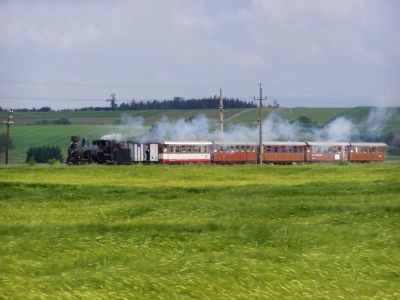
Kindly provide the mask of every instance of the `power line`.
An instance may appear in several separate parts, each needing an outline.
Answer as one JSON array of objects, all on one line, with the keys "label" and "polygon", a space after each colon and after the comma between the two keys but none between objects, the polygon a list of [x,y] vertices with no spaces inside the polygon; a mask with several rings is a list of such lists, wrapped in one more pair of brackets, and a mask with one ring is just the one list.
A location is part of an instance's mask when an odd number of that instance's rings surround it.
[{"label": "power line", "polygon": [[0,83],[4,84],[27,85],[53,86],[66,86],[75,87],[104,88],[141,88],[139,87],[148,88],[189,88],[187,87],[195,88],[210,87],[231,86],[255,86],[255,84],[243,83],[207,84],[122,84],[90,83],[71,83],[49,82],[23,81],[0,80]]},{"label": "power line", "polygon": [[[221,87],[252,86],[256,86],[256,84],[250,83],[215,83],[193,84],[148,84],[144,83],[138,84],[124,84],[102,83],[77,83],[69,82],[65,83],[59,82],[29,81],[7,80],[0,80],[0,84],[27,85],[49,86],[72,87],[97,88],[201,88],[208,87],[217,88]],[[305,93],[323,96],[334,97],[344,99],[351,99],[356,98],[348,95],[346,95],[323,91],[319,91],[311,89],[307,89],[283,85],[269,82],[270,83],[264,83],[264,86],[269,87],[274,87],[280,89]]]}]

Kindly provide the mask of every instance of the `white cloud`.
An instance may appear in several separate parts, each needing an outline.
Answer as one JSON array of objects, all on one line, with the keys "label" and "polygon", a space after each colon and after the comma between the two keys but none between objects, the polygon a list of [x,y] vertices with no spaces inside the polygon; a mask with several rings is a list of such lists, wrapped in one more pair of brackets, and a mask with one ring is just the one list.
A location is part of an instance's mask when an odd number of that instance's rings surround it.
[{"label": "white cloud", "polygon": [[[76,82],[137,83],[158,81],[174,84],[208,82],[212,83],[229,82],[241,83],[265,81],[302,89],[333,92],[337,94],[360,97],[383,94],[389,89],[393,95],[400,94],[399,74],[400,66],[398,29],[400,25],[398,14],[400,6],[397,2],[382,2],[371,0],[302,0],[285,1],[263,0],[241,1],[185,0],[157,1],[122,0],[114,1],[56,1],[44,0],[36,1],[0,1],[0,61],[3,67],[0,71],[0,78],[24,80],[63,81],[74,77]],[[207,96],[216,92],[209,89],[180,91],[150,90],[116,91],[120,94],[126,93],[126,98],[182,96],[190,97]],[[6,94],[21,93],[31,94],[39,92],[22,86],[7,87]],[[294,97],[299,96],[299,92],[270,89],[277,97],[284,92],[288,96]],[[236,88],[235,93],[248,96],[256,91]],[[75,94],[73,87],[59,92],[63,94]],[[338,105],[349,104],[348,99],[339,101]],[[95,95],[95,90],[86,91]],[[369,99],[370,103],[375,103],[375,99]],[[50,95],[35,94],[37,97]]]}]

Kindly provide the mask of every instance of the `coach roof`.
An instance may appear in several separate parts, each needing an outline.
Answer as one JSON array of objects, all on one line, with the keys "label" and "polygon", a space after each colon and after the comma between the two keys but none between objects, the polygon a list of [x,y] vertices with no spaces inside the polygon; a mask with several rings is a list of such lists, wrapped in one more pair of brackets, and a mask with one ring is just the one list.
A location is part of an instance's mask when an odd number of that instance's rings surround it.
[{"label": "coach roof", "polygon": [[199,141],[201,142],[193,141],[165,141],[161,143],[167,145],[210,145],[213,143],[209,141]]},{"label": "coach roof", "polygon": [[358,142],[356,143],[351,143],[351,146],[366,147],[387,147],[389,146],[385,143],[381,143],[365,142]]}]

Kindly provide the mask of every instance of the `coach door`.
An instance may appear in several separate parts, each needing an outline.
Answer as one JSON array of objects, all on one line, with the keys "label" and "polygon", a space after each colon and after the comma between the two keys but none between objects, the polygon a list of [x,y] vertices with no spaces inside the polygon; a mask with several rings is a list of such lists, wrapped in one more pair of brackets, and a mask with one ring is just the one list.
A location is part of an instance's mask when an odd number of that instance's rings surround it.
[{"label": "coach door", "polygon": [[143,144],[135,144],[134,147],[134,161],[137,162],[142,162],[143,160]]},{"label": "coach door", "polygon": [[152,162],[157,162],[158,160],[158,144],[149,144],[150,152],[150,157],[149,161]]}]

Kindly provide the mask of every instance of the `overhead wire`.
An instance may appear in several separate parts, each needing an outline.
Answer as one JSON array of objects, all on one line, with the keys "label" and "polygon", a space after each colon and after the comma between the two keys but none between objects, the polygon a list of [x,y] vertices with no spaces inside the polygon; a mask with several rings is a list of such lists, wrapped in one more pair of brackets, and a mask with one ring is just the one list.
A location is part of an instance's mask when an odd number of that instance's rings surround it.
[{"label": "overhead wire", "polygon": [[[50,82],[34,81],[8,80],[0,79],[0,84],[31,85],[69,87],[92,88],[202,88],[209,87],[216,88],[227,87],[252,86],[256,87],[259,84],[243,83],[217,83],[187,84],[118,84],[96,83]],[[268,82],[262,84],[267,88],[272,87],[285,90],[295,91],[321,97],[324,97],[324,104],[337,104],[338,100],[361,99],[361,97],[357,97],[313,90],[287,86]],[[63,101],[86,102],[96,102],[105,101],[105,99],[98,99],[98,97],[86,98],[77,98],[67,97],[69,98],[52,97],[5,95],[0,95],[0,99],[8,100],[33,101]],[[230,96],[229,98],[244,100],[252,102],[255,101],[260,101],[252,96]],[[157,100],[159,101],[168,100],[167,97],[147,97],[147,99],[141,99],[138,101],[148,101]],[[272,99],[285,99],[285,101],[291,101],[288,99],[293,97],[273,96],[269,96],[265,101],[269,101]],[[307,99],[302,99],[303,102],[321,102],[321,99],[316,99],[314,100],[309,98]],[[119,102],[132,101],[132,99],[118,99]],[[327,101],[326,98],[335,99],[335,101]],[[302,98],[300,95],[295,98]],[[299,100],[291,100],[295,102]]]}]

